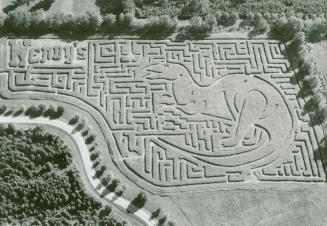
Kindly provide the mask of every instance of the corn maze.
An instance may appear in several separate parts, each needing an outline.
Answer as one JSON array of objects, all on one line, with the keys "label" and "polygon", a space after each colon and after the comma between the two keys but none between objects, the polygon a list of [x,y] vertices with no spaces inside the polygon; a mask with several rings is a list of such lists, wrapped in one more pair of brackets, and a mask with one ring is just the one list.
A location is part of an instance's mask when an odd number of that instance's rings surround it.
[{"label": "corn maze", "polygon": [[325,182],[325,175],[321,163],[314,156],[322,135],[321,127],[313,128],[309,126],[309,118],[302,115],[303,100],[297,98],[298,86],[289,82],[293,74],[288,62],[282,54],[284,46],[277,41],[271,40],[222,39],[178,42],[167,40],[160,41],[140,40],[90,40],[68,43],[56,39],[22,40],[2,39],[0,49],[0,69],[1,95],[14,97],[19,95],[29,99],[45,95],[50,95],[57,100],[79,102],[91,107],[102,117],[97,119],[101,126],[106,127],[106,138],[108,142],[108,150],[120,171],[134,182],[147,189],[174,189],[179,187],[205,185],[218,186],[222,183],[244,183],[254,178],[258,182]]}]

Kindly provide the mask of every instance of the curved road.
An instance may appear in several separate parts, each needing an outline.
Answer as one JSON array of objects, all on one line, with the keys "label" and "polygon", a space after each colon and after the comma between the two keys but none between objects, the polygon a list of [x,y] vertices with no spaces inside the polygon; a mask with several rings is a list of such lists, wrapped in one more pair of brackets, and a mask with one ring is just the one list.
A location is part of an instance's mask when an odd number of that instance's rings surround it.
[{"label": "curved road", "polygon": [[[92,175],[94,175],[95,171],[92,167],[92,162],[89,157],[89,153],[87,145],[86,145],[83,137],[78,133],[72,134],[74,127],[67,124],[59,120],[50,120],[47,118],[37,118],[31,119],[28,117],[8,117],[0,116],[0,123],[29,124],[36,124],[49,125],[54,127],[60,129],[68,134],[74,141],[78,147],[83,164],[84,170],[89,182],[100,197],[100,195],[104,189],[104,186],[97,190],[97,186],[101,183],[99,179],[94,179]],[[124,212],[127,216],[131,216],[141,223],[148,226],[155,226],[157,222],[154,220],[150,220],[151,216],[151,212],[144,208],[138,210],[132,214],[126,211],[130,203],[131,202],[123,197],[116,198],[114,193],[110,193],[104,197],[103,197],[115,206],[117,209],[124,210]]]}]

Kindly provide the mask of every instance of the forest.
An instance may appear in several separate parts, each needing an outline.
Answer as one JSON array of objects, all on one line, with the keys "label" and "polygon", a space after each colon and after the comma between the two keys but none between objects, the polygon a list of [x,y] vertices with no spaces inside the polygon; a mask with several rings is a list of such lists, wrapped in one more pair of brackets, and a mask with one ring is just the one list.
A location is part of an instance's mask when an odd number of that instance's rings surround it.
[{"label": "forest", "polygon": [[0,209],[0,225],[10,224],[11,225],[107,225],[118,226],[124,223],[120,222],[111,215],[111,208],[97,201],[84,191],[84,187],[79,177],[79,174],[72,161],[72,155],[69,149],[60,138],[47,132],[41,126],[26,130],[16,129],[12,124],[6,126],[0,125],[0,200],[1,204]]}]

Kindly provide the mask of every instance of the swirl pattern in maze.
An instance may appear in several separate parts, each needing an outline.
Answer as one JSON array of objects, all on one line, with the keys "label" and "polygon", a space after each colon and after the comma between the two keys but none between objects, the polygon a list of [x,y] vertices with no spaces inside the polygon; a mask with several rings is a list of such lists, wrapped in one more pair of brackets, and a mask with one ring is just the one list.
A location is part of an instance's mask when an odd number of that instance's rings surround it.
[{"label": "swirl pattern in maze", "polygon": [[138,178],[157,187],[172,187],[203,184],[243,182],[254,176],[258,181],[285,181],[324,182],[324,173],[320,162],[313,157],[321,135],[321,128],[311,128],[308,124],[308,118],[301,115],[303,104],[296,96],[299,87],[289,82],[292,73],[289,64],[282,53],[284,46],[277,41],[269,40],[237,40],[231,39],[176,42],[168,41],[122,40],[92,40],[70,43],[54,40],[1,40],[0,69],[4,76],[8,76],[7,92],[26,92],[26,94],[51,93],[59,98],[70,96],[80,99],[95,107],[103,115],[114,142],[109,145],[115,155],[114,161],[121,163],[121,170],[130,178]]}]

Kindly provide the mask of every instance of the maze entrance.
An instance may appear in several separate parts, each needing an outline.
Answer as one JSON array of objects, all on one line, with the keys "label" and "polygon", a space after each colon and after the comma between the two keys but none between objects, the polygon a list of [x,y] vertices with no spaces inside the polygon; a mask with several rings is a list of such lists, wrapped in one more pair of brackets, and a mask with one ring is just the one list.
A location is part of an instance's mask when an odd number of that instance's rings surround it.
[{"label": "maze entrance", "polygon": [[284,46],[275,40],[253,40],[233,39],[190,41],[185,42],[136,40],[91,40],[69,43],[58,40],[10,40],[2,39],[0,68],[2,81],[6,90],[1,93],[26,93],[26,98],[43,93],[48,93],[58,100],[63,100],[67,96],[80,100],[94,107],[104,117],[99,120],[107,126],[110,151],[114,161],[125,175],[142,186],[151,185],[155,187],[177,187],[204,184],[244,182],[251,180],[266,181],[323,182],[325,178],[321,163],[314,158],[314,153],[321,138],[321,128],[311,128],[308,124],[308,118],[301,115],[303,103],[297,97],[298,87],[290,82],[292,75],[289,64],[282,53]]}]

